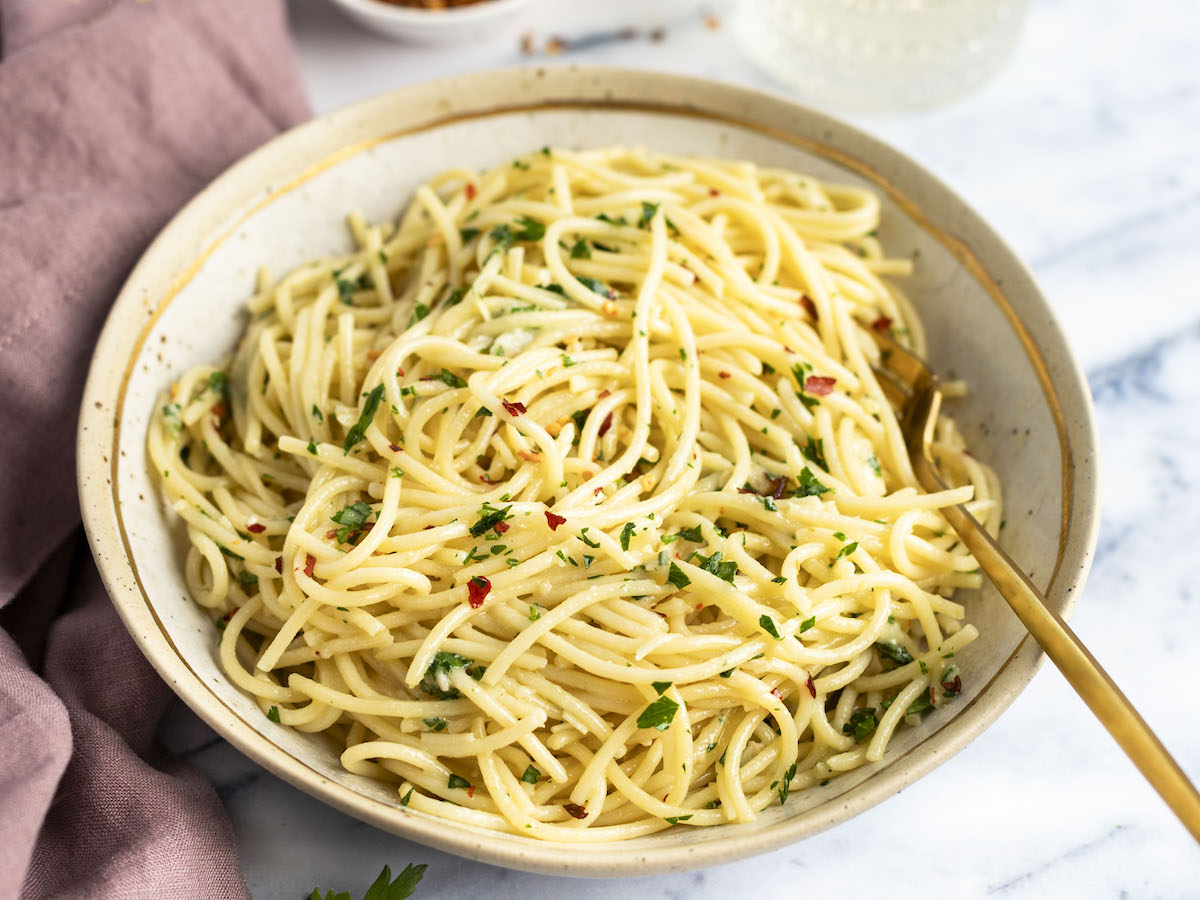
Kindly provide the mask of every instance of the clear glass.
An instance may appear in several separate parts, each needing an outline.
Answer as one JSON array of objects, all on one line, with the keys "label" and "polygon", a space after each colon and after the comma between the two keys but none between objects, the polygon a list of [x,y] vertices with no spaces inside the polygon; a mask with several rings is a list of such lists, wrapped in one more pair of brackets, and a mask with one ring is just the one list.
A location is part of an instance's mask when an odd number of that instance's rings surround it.
[{"label": "clear glass", "polygon": [[942,105],[976,90],[1000,70],[1016,44],[1028,0],[742,0],[735,25],[745,48],[758,65],[814,103],[832,109],[865,112],[916,110]]}]

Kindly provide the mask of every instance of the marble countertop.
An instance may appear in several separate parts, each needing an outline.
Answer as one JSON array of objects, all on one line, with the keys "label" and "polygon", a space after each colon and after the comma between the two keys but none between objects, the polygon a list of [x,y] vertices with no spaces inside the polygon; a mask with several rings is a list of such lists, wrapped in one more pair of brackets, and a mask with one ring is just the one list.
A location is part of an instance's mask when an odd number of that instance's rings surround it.
[{"label": "marble countertop", "polygon": [[[1200,602],[1187,550],[1200,534],[1200,268],[1200,165],[1200,68],[1195,59],[1200,7],[1185,0],[1160,0],[1151,16],[1137,3],[1040,0],[1032,5],[1016,53],[999,76],[970,98],[934,111],[900,116],[844,116],[908,153],[943,178],[983,214],[1031,266],[1060,317],[1094,391],[1102,446],[1104,499],[1100,544],[1088,586],[1072,624],[1194,779],[1200,779],[1200,734],[1187,696]],[[619,891],[629,900],[664,897],[916,896],[1037,898],[1196,897],[1200,858],[1198,848],[1053,668],[1043,668],[1020,698],[985,734],[935,772],[875,809],[807,841],[755,859],[687,874],[608,882],[534,876],[462,860],[392,837],[326,807],[247,761],[177,703],[164,730],[167,743],[213,779],[232,816],[247,882],[258,900],[304,898],[315,884],[361,894],[383,864],[429,863],[418,898],[602,898]],[[534,62],[626,65],[702,75],[753,87],[787,91],[753,66],[729,34],[729,2],[609,0],[599,3],[544,0],[531,14],[527,55],[514,32],[469,46],[435,49],[399,45],[358,28],[320,0],[291,0],[292,22],[314,111],[319,114],[395,86],[472,70]],[[550,38],[563,38],[567,48],[551,58],[544,50]]]}]

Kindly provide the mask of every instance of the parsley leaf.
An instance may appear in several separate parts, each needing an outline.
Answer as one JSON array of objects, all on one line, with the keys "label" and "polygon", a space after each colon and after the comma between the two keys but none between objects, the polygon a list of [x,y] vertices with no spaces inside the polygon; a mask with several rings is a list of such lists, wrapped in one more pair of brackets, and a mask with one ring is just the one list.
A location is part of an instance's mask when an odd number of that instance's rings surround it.
[{"label": "parsley leaf", "polygon": [[620,546],[623,551],[628,551],[631,537],[633,536],[635,529],[633,522],[627,522],[623,528],[620,535]]},{"label": "parsley leaf", "polygon": [[858,546],[858,542],[852,542],[843,546],[840,550],[836,558],[838,560],[848,556],[856,550]]},{"label": "parsley leaf", "polygon": [[572,247],[569,254],[571,259],[591,259],[592,255],[591,250],[587,242],[584,238],[579,238]]},{"label": "parsley leaf", "polygon": [[435,717],[423,719],[424,724],[433,731],[438,732],[445,731],[448,723],[443,717]]},{"label": "parsley leaf", "polygon": [[438,650],[419,684],[420,689],[427,694],[438,699],[457,699],[461,696],[458,690],[449,684],[448,677],[449,672],[456,668],[464,668],[473,664],[474,660],[456,654]]},{"label": "parsley leaf", "polygon": [[659,695],[662,695],[672,684],[672,682],[652,682],[652,686]]},{"label": "parsley leaf", "polygon": [[364,502],[359,501],[348,506],[331,516],[332,521],[342,526],[337,530],[336,537],[339,543],[346,543],[351,533],[361,527],[372,513],[372,508]]},{"label": "parsley leaf", "polygon": [[536,768],[531,765],[529,765],[521,777],[520,780],[525,783],[532,784],[537,784],[542,774]]},{"label": "parsley leaf", "polygon": [[793,493],[793,497],[800,497],[817,496],[833,490],[820,482],[813,474],[808,467],[804,467],[801,472],[798,479],[800,485]]},{"label": "parsley leaf", "polygon": [[279,707],[273,704],[266,713],[266,717],[271,721],[275,723],[281,723]]},{"label": "parsley leaf", "polygon": [[453,773],[449,776],[448,783],[448,788],[453,789],[468,789],[471,787],[471,783],[467,780]]},{"label": "parsley leaf", "polygon": [[392,882],[390,868],[385,866],[376,881],[368,889],[362,900],[405,900],[412,895],[428,867],[424,864],[417,866],[409,864]]},{"label": "parsley leaf", "polygon": [[615,292],[609,287],[602,282],[596,279],[588,277],[580,277],[577,280],[591,291],[608,299],[615,299]]},{"label": "parsley leaf", "polygon": [[794,778],[797,768],[794,763],[785,771],[783,779],[780,782],[778,793],[781,805],[785,804],[790,791],[790,781]]},{"label": "parsley leaf", "polygon": [[513,233],[513,236],[516,241],[526,241],[531,242],[541,240],[545,233],[545,225],[527,216],[519,216],[515,221],[517,225],[521,226],[519,230]]},{"label": "parsley leaf", "polygon": [[843,734],[853,734],[856,742],[860,743],[868,737],[875,731],[877,724],[874,707],[864,707],[853,711],[848,722],[843,727]]},{"label": "parsley leaf", "polygon": [[759,625],[769,634],[776,639],[782,639],[777,627],[773,619],[768,614],[763,614],[759,620]]},{"label": "parsley leaf", "polygon": [[692,819],[692,814],[674,817],[664,817],[664,821],[670,824],[674,825],[682,821],[686,821]]},{"label": "parsley leaf", "polygon": [[678,589],[682,589],[691,583],[690,579],[673,561],[670,565],[667,581],[673,585]]},{"label": "parsley leaf", "polygon": [[444,368],[439,372],[430,377],[433,380],[439,380],[453,388],[461,388],[466,387],[467,383],[464,379]]},{"label": "parsley leaf", "polygon": [[675,534],[671,535],[664,535],[661,539],[664,544],[669,544],[681,538],[687,540],[695,542],[703,542],[702,527],[698,525],[691,528],[686,528]]},{"label": "parsley leaf", "polygon": [[641,213],[637,222],[637,227],[642,228],[648,228],[659,208],[661,204],[641,201]]},{"label": "parsley leaf", "polygon": [[901,645],[893,641],[879,641],[875,644],[881,656],[898,664],[903,665],[913,662],[913,658],[910,652]]},{"label": "parsley leaf", "polygon": [[385,391],[384,384],[379,384],[368,395],[358,422],[348,430],[343,445],[346,453],[363,439],[366,430],[373,421]]},{"label": "parsley leaf", "polygon": [[700,560],[699,568],[714,575],[723,580],[731,583],[738,571],[736,562],[732,560],[722,561],[722,555],[721,551],[716,551],[707,558],[697,552],[693,555]]},{"label": "parsley leaf", "polygon": [[661,731],[667,730],[673,720],[676,713],[679,708],[679,704],[666,696],[660,696],[647,707],[638,717],[636,725],[640,728],[650,728]]},{"label": "parsley leaf", "polygon": [[495,508],[485,502],[480,509],[481,518],[470,528],[470,534],[474,537],[479,537],[493,529],[507,518],[512,505],[501,508]]},{"label": "parsley leaf", "polygon": [[797,633],[799,634],[807,631],[814,627],[816,622],[816,617],[814,616],[803,621],[800,626]]}]

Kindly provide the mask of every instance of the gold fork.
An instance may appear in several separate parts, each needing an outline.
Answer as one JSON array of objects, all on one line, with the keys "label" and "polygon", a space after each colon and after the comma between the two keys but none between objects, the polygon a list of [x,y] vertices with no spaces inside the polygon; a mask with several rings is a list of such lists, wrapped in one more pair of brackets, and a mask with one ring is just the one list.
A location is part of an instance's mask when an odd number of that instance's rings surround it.
[{"label": "gold fork", "polygon": [[[943,515],[1025,627],[1196,840],[1200,842],[1200,794],[1122,692],[1062,619],[1048,605],[1042,593],[961,504],[942,509]],[[901,425],[916,478],[927,491],[934,492],[948,489],[937,471],[930,448],[942,398],[937,378],[923,361],[879,331],[864,328],[881,349],[881,366],[872,366],[885,394],[901,415]]]}]

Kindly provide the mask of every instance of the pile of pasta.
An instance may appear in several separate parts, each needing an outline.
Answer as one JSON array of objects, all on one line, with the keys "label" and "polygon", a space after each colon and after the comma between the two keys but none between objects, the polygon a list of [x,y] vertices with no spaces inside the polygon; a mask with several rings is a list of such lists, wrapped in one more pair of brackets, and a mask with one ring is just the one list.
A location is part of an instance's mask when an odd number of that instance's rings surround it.
[{"label": "pile of pasta", "polygon": [[553,841],[614,841],[666,829],[749,821],[761,810],[883,756],[894,731],[963,691],[955,653],[977,636],[952,593],[980,585],[980,574],[938,510],[962,502],[994,535],[1002,512],[996,476],[969,454],[951,418],[940,420],[933,452],[951,489],[926,494],[915,481],[897,420],[870,367],[879,354],[866,329],[878,329],[921,354],[925,338],[913,306],[887,277],[909,273],[911,261],[885,257],[876,233],[881,207],[873,192],[741,161],[679,157],[623,147],[581,151],[544,148],[485,172],[450,169],[421,186],[397,222],[374,225],[350,215],[354,250],[259,279],[245,333],[232,359],[187,371],[161,399],[147,441],[168,502],[187,530],[186,583],[217,625],[221,666],[275,723],[331,738],[347,771],[394,783],[399,805],[444,819]]}]

